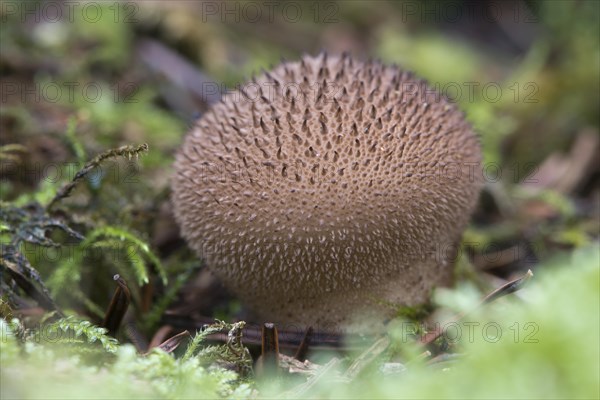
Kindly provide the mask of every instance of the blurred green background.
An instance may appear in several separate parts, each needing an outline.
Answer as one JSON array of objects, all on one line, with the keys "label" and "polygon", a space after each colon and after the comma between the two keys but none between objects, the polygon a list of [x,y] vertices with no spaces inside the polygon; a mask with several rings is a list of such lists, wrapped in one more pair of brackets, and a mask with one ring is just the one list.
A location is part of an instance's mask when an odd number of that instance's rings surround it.
[{"label": "blurred green background", "polygon": [[[375,58],[412,70],[459,105],[480,136],[489,176],[471,225],[465,234],[463,248],[470,255],[457,261],[456,276],[477,297],[530,269],[543,275],[541,293],[554,293],[565,302],[548,304],[536,297],[532,311],[515,311],[548,323],[541,336],[554,345],[505,347],[505,357],[484,344],[467,347],[471,353],[482,354],[450,380],[420,369],[400,387],[387,380],[358,388],[320,387],[320,396],[448,397],[505,397],[513,394],[528,397],[598,397],[598,337],[600,201],[600,117],[600,4],[596,1],[490,1],[226,1],[126,1],[120,2],[0,1],[0,191],[3,210],[24,207],[33,201],[46,206],[61,185],[69,181],[82,164],[110,148],[147,143],[150,150],[136,162],[119,158],[77,188],[58,210],[78,232],[108,236],[133,243],[142,255],[129,268],[109,259],[41,255],[39,245],[23,250],[62,309],[99,323],[112,295],[112,273],[121,272],[132,286],[134,315],[143,334],[150,338],[160,326],[164,311],[172,305],[205,301],[199,315],[231,319],[245,315],[236,299],[209,291],[197,297],[204,278],[195,279],[200,263],[179,237],[168,203],[170,174],[174,153],[191,125],[221,93],[285,59],[293,60],[304,54],[349,52],[359,59]],[[3,380],[36,376],[38,369],[24,370],[16,355],[1,359],[13,368],[3,379],[2,393],[9,397],[40,397],[45,386],[24,388],[24,380],[6,387]],[[248,396],[248,387],[232,386],[229,374],[211,378],[195,376],[208,395]],[[118,386],[118,376],[147,367],[133,363],[134,355],[124,352],[108,380]],[[181,385],[178,392],[160,379],[155,388],[133,393],[166,396],[198,394]],[[15,232],[5,211],[0,232],[3,245],[12,242]],[[77,247],[64,235],[52,232],[47,235],[77,253]],[[508,370],[520,377],[517,391],[500,378]],[[84,385],[73,385],[73,397],[91,395]],[[170,280],[164,286],[156,275],[164,267]],[[53,361],[37,355],[36,363],[48,367]],[[86,376],[89,371],[77,367],[70,377]],[[484,370],[481,383],[468,369]],[[139,277],[144,267],[153,290]],[[528,374],[538,374],[534,385],[528,387]],[[105,391],[102,395],[124,395],[125,391]],[[169,368],[190,368],[188,364],[169,364]],[[122,331],[119,338],[126,343],[132,339]],[[121,229],[113,237],[105,227]],[[138,379],[151,381],[155,377],[141,374]],[[545,389],[540,387],[556,379],[556,385]],[[555,279],[569,280],[564,288]],[[49,392],[63,395],[59,386]],[[554,329],[564,334],[558,342]]]}]

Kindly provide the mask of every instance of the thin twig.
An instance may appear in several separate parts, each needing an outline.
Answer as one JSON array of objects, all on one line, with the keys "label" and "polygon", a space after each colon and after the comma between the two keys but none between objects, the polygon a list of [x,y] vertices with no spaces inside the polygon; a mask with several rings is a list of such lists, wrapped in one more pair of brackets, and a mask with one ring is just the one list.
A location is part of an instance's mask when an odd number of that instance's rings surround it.
[{"label": "thin twig", "polygon": [[180,333],[170,338],[159,345],[157,347],[168,353],[172,352],[180,345],[183,340],[191,337],[190,331],[185,331]]},{"label": "thin twig", "polygon": [[313,334],[314,331],[312,327],[308,327],[297,351],[294,357],[296,359],[300,361],[304,361],[306,358],[306,354],[307,356],[308,349],[312,340]]},{"label": "thin twig", "polygon": [[105,317],[102,326],[108,329],[109,335],[115,337],[118,329],[130,303],[131,299],[131,293],[124,279],[117,274],[113,278],[116,282],[118,286],[115,290],[113,297],[105,315]]},{"label": "thin twig", "polygon": [[104,160],[120,156],[126,156],[130,159],[132,155],[137,157],[140,153],[148,151],[148,144],[144,144],[133,147],[129,145],[109,150],[99,155],[84,165],[84,167],[76,173],[74,177],[71,181],[60,188],[54,197],[47,206],[46,210],[51,210],[54,205],[59,201],[69,196],[80,180],[81,180],[92,170],[98,166]]},{"label": "thin twig", "polygon": [[532,270],[528,270],[526,274],[521,277],[509,282],[487,295],[481,302],[478,307],[489,303],[499,298],[517,291],[524,287],[529,281],[533,276]]},{"label": "thin twig", "polygon": [[277,374],[279,371],[279,353],[278,334],[276,326],[272,323],[265,323],[262,328],[262,342],[261,355],[257,363],[257,373],[262,374],[269,373],[273,373]]},{"label": "thin twig", "polygon": [[[458,313],[450,320],[454,322],[459,322],[466,316],[484,305],[488,304],[497,299],[504,296],[515,292],[521,289],[533,276],[532,270],[528,270],[526,274],[518,278],[503,285],[486,296],[474,309],[469,312]],[[421,338],[420,342],[425,345],[432,343],[440,337],[444,333],[443,328],[438,328],[429,332]]]}]

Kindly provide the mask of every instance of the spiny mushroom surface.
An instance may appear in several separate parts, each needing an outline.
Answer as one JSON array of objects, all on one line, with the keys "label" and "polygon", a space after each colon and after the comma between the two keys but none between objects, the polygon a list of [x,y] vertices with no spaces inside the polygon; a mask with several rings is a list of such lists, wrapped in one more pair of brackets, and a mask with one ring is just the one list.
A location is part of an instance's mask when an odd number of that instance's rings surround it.
[{"label": "spiny mushroom surface", "polygon": [[[479,142],[460,111],[411,73],[376,62],[359,62],[346,55],[335,57],[324,54],[314,57],[305,56],[298,62],[285,62],[227,95],[196,123],[176,157],[173,187],[174,210],[184,237],[218,277],[264,320],[331,331],[350,324],[355,329],[384,319],[395,311],[390,303],[412,305],[426,302],[433,287],[451,284],[453,247],[458,241],[476,202],[481,185]],[[370,318],[354,320],[363,314]]]}]

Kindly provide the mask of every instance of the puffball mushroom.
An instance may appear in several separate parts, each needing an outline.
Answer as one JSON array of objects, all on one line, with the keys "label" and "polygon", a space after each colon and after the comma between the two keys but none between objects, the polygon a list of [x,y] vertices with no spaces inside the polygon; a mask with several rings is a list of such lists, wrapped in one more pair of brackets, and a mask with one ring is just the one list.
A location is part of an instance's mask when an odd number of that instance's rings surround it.
[{"label": "puffball mushroom", "polygon": [[336,58],[323,53],[315,57],[305,56],[298,62],[285,62],[226,95],[193,126],[176,158],[172,188],[175,216],[188,243],[206,262],[209,268],[263,320],[327,330],[349,326],[354,330],[393,315],[396,305],[416,305],[427,301],[432,288],[452,283],[452,246],[457,243],[475,205],[482,182],[478,167],[481,157],[479,142],[460,110],[410,73],[375,61],[359,62],[345,54]]}]

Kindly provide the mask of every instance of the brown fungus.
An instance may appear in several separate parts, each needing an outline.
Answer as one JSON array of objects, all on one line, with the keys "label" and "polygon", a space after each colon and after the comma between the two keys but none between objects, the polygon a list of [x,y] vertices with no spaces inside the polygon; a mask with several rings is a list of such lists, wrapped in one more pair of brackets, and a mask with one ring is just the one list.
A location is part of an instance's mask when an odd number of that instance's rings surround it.
[{"label": "brown fungus", "polygon": [[222,281],[265,320],[329,330],[350,324],[358,330],[395,312],[391,304],[415,305],[427,301],[432,288],[451,284],[453,247],[457,244],[477,199],[482,182],[479,166],[481,155],[479,143],[461,112],[422,81],[405,71],[373,61],[362,63],[347,56],[335,57],[322,55],[315,57],[304,56],[300,62],[285,62],[229,95],[209,110],[188,135],[176,158],[173,191],[174,210],[185,239]]}]

